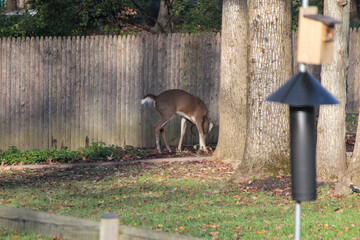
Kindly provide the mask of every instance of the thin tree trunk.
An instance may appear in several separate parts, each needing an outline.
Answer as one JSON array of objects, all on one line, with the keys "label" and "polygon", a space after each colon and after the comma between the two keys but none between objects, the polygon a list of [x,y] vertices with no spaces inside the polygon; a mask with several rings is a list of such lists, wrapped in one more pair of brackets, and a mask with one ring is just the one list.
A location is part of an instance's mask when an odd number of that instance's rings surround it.
[{"label": "thin tree trunk", "polygon": [[342,20],[342,24],[337,25],[335,29],[334,59],[331,63],[322,65],[321,78],[323,86],[329,90],[340,102],[340,105],[332,106],[321,106],[317,131],[318,132],[317,143],[317,174],[320,179],[326,180],[337,179],[341,177],[346,170],[346,157],[345,134],[345,122],[346,114],[345,110],[346,102],[346,80],[348,64],[348,47],[349,25],[349,4],[342,6],[338,4],[338,1],[326,0],[324,3],[324,15],[330,16]]},{"label": "thin tree trunk", "polygon": [[247,134],[247,138],[244,159],[233,177],[234,181],[240,181],[248,179],[254,176],[260,176],[289,171],[289,127],[288,106],[266,102],[265,99],[276,90],[290,78],[292,74],[292,67],[291,4],[291,0],[250,0],[248,5],[249,17],[249,90],[248,104],[249,108]]},{"label": "thin tree trunk", "polygon": [[168,9],[168,7],[165,2],[165,0],[161,0],[159,12],[156,23],[152,29],[150,29],[154,32],[159,33],[168,33],[170,30],[170,17]]},{"label": "thin tree trunk", "polygon": [[225,0],[223,3],[222,26],[221,61],[221,74],[219,100],[220,122],[219,138],[217,147],[215,152],[214,157],[232,161],[237,166],[242,159],[245,147],[247,120],[247,93],[248,87],[247,64],[247,52],[248,46],[247,42],[248,30],[248,26],[247,4],[246,0]]}]

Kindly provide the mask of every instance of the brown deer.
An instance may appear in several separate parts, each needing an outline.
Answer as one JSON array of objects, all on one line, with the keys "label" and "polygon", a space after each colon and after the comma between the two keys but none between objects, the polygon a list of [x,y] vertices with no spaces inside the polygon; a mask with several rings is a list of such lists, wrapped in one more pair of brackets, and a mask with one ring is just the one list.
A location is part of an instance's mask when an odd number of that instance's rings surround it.
[{"label": "brown deer", "polygon": [[172,152],[166,140],[164,130],[165,126],[172,116],[176,114],[182,117],[181,120],[181,131],[180,140],[177,148],[178,152],[182,150],[182,143],[185,133],[187,120],[197,126],[199,134],[200,149],[201,149],[208,153],[205,142],[206,136],[211,130],[213,126],[209,121],[207,115],[209,111],[201,99],[188,93],[185,91],[177,89],[171,89],[173,90],[168,90],[161,93],[157,96],[148,93],[141,101],[141,104],[150,103],[154,103],[156,109],[159,113],[161,118],[154,126],[156,141],[157,151],[161,153],[159,138],[159,131],[161,134],[168,152]]}]

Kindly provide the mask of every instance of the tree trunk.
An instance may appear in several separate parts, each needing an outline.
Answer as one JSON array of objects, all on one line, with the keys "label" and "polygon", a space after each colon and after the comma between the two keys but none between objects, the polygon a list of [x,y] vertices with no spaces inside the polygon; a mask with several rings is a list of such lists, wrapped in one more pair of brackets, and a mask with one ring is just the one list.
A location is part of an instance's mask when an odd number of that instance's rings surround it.
[{"label": "tree trunk", "polygon": [[[352,192],[350,188],[349,187],[351,183],[359,188],[360,188],[360,137],[359,139],[360,133],[360,123],[359,125],[360,115],[358,118],[358,123],[356,133],[357,139],[355,143],[354,150],[350,161],[349,166],[344,177],[336,184],[335,193],[341,195],[346,195],[351,193]],[[359,111],[360,113],[360,109],[359,107]]]},{"label": "tree trunk", "polygon": [[358,22],[359,20],[359,15],[357,5],[358,1],[352,0],[350,2],[350,19],[354,22]]},{"label": "tree trunk", "polygon": [[286,173],[290,172],[289,167],[289,110],[288,106],[284,105],[266,102],[265,99],[287,81],[292,75],[292,63],[291,0],[250,0],[248,10],[249,16],[249,91],[248,104],[249,108],[246,147],[243,161],[234,175],[233,180],[238,181],[246,180],[252,177],[259,177],[272,174]]},{"label": "tree trunk", "polygon": [[166,33],[170,32],[170,15],[168,10],[168,6],[166,4],[165,0],[161,0],[160,7],[158,15],[157,20],[154,26],[151,30],[156,33]]},{"label": "tree trunk", "polygon": [[223,3],[222,24],[221,61],[221,75],[219,99],[220,125],[218,144],[214,156],[223,160],[229,160],[237,166],[243,157],[245,147],[247,118],[247,93],[248,87],[247,64],[247,53],[248,45],[247,41],[248,31],[248,25],[247,4],[246,0],[225,0]]},{"label": "tree trunk", "polygon": [[326,88],[340,101],[340,105],[332,106],[321,106],[320,111],[317,132],[318,132],[317,143],[317,173],[319,178],[323,180],[332,180],[340,178],[346,170],[346,166],[345,125],[346,111],[345,113],[346,97],[346,80],[348,64],[348,54],[349,18],[349,3],[344,6],[340,5],[338,1],[326,0],[324,3],[324,15],[330,16],[342,20],[342,24],[336,25],[335,30],[334,55],[334,59],[331,63],[322,65],[321,77],[322,85]]},{"label": "tree trunk", "polygon": [[17,9],[17,4],[16,0],[7,0],[6,3],[6,7],[7,11],[13,11]]}]

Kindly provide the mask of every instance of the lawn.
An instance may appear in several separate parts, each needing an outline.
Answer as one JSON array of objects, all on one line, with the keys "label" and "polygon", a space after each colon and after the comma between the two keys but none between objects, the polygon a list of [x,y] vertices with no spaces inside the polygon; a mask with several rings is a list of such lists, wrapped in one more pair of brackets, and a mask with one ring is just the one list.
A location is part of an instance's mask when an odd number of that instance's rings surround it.
[{"label": "lawn", "polygon": [[[67,169],[17,170],[0,172],[0,204],[10,206],[26,208],[34,210],[90,219],[99,221],[102,214],[110,211],[119,215],[119,223],[152,230],[183,234],[208,239],[294,239],[294,203],[291,199],[290,181],[288,176],[260,179],[247,183],[237,184],[227,181],[233,173],[233,169],[220,161],[204,160],[200,162],[185,162],[150,164],[146,163],[113,167],[82,167]],[[357,194],[344,198],[333,195],[333,184],[322,184],[318,189],[318,201],[302,203],[302,238],[307,239],[360,239],[360,199]],[[53,239],[39,235],[0,229],[0,239]]]}]

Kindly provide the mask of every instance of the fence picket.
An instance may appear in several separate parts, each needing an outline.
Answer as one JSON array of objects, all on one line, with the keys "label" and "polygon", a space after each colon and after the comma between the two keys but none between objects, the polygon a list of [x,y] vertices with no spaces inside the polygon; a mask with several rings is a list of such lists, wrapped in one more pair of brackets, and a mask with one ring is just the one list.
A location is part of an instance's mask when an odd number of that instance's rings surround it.
[{"label": "fence picket", "polygon": [[[5,99],[6,95],[4,69],[5,61],[5,57],[4,53],[5,53],[4,41],[5,40],[0,38],[0,87],[1,85],[0,94],[0,132],[3,133],[5,132],[5,127],[4,129],[5,123],[5,103],[6,105]],[[6,145],[5,137],[3,136],[0,140],[0,149],[5,149]]]}]

